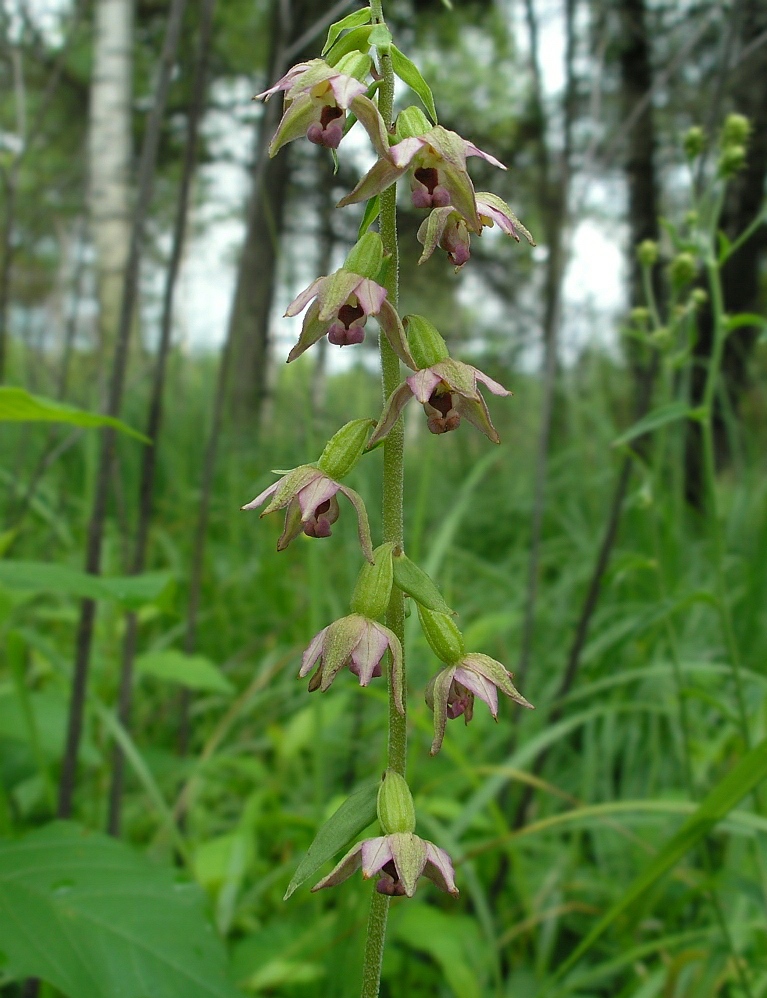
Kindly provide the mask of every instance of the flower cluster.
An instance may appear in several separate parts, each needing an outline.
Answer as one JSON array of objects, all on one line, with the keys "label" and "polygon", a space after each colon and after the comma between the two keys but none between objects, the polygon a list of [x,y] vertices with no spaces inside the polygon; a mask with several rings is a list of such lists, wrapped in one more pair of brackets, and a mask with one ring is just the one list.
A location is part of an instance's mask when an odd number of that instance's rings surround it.
[{"label": "flower cluster", "polygon": [[[280,552],[302,533],[311,538],[329,537],[340,514],[339,493],[350,502],[356,513],[360,545],[364,559],[350,603],[350,612],[319,630],[303,654],[298,676],[309,677],[309,690],[326,692],[346,668],[363,688],[386,675],[393,718],[405,716],[407,695],[401,630],[388,612],[394,600],[409,596],[416,606],[423,633],[442,667],[426,686],[425,699],[434,716],[433,755],[441,749],[449,719],[472,720],[475,697],[481,699],[497,721],[500,693],[521,706],[531,706],[513,685],[512,676],[501,663],[479,652],[467,652],[453,613],[428,575],[405,555],[401,541],[388,539],[374,549],[363,497],[342,482],[364,456],[388,437],[412,397],[423,407],[429,432],[439,435],[454,431],[466,420],[497,444],[499,439],[480,387],[501,398],[512,395],[502,384],[474,366],[452,358],[440,332],[422,315],[399,316],[396,306],[396,244],[372,228],[379,210],[378,196],[406,176],[414,207],[429,211],[418,231],[423,263],[440,247],[458,271],[470,258],[471,237],[494,225],[519,243],[520,234],[534,242],[507,203],[494,193],[476,192],[466,163],[474,156],[505,170],[496,158],[437,122],[429,89],[414,66],[395,49],[385,24],[371,24],[367,7],[331,27],[323,56],[296,65],[258,98],[284,93],[284,112],[269,149],[271,156],[300,136],[335,151],[356,121],[368,135],[378,158],[370,169],[338,206],[367,202],[363,230],[338,271],[314,279],[287,307],[287,318],[304,313],[300,334],[287,359],[293,363],[323,337],[340,348],[363,343],[372,317],[397,359],[408,369],[398,388],[392,375],[384,407],[378,418],[352,420],[332,437],[318,460],[283,473],[242,509],[285,510],[285,524],[277,545]],[[376,810],[382,834],[356,843],[313,891],[339,884],[361,867],[364,878],[376,878],[376,890],[384,895],[412,897],[422,874],[447,893],[457,896],[452,861],[444,850],[415,834],[415,807],[405,777],[390,767],[379,789]],[[405,108],[389,128],[375,99],[385,60],[406,67],[405,80],[423,99],[432,120],[416,107]]]}]

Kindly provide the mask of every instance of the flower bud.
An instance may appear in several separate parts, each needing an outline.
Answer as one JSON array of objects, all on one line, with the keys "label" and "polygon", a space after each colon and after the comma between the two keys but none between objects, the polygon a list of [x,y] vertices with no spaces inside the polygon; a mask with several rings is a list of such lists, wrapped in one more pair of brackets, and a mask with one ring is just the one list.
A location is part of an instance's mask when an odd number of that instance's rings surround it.
[{"label": "flower bud", "polygon": [[385,773],[378,792],[377,805],[377,812],[382,831],[385,835],[414,832],[416,825],[416,820],[413,799],[406,780],[396,771],[389,769]]},{"label": "flower bud", "polygon": [[346,424],[333,435],[326,445],[317,464],[318,468],[327,476],[337,481],[344,477],[356,464],[362,454],[371,429],[375,422],[369,419],[357,419]]},{"label": "flower bud", "polygon": [[363,82],[371,70],[372,61],[370,56],[358,50],[354,50],[346,54],[335,64],[335,68],[338,72],[355,78]]},{"label": "flower bud", "polygon": [[651,333],[650,338],[651,344],[659,350],[664,351],[672,345],[672,339],[670,331],[667,327],[660,327]]},{"label": "flower bud", "polygon": [[445,341],[437,329],[427,320],[421,316],[415,315],[407,315],[402,322],[406,330],[409,348],[419,370],[423,370],[449,358],[449,353]]},{"label": "flower bud", "polygon": [[699,215],[697,211],[692,210],[685,213],[685,222],[688,228],[693,229],[697,227],[699,219]]},{"label": "flower bud", "polygon": [[395,127],[395,136],[397,143],[406,138],[419,137],[423,136],[433,127],[424,114],[418,107],[410,106],[399,113],[396,120]]},{"label": "flower bud", "polygon": [[388,606],[393,582],[392,543],[384,543],[373,552],[373,564],[365,563],[360,571],[350,603],[352,612],[373,619],[383,616]]},{"label": "flower bud", "polygon": [[378,232],[368,231],[362,237],[352,248],[346,258],[343,269],[355,273],[372,280],[376,278],[382,266],[384,255],[382,240]]},{"label": "flower bud", "polygon": [[740,171],[745,166],[746,160],[746,150],[744,145],[728,145],[723,149],[719,159],[718,170],[721,177],[726,178],[730,178]]},{"label": "flower bud", "polygon": [[656,242],[648,239],[639,244],[636,252],[639,263],[644,267],[651,267],[658,261],[658,246]]},{"label": "flower bud", "polygon": [[708,294],[703,288],[695,288],[691,294],[691,300],[695,307],[701,307],[707,303],[708,299]]},{"label": "flower bud", "polygon": [[642,328],[646,328],[650,318],[650,312],[648,308],[644,307],[636,307],[631,310],[630,317],[633,324]]},{"label": "flower bud", "polygon": [[673,259],[669,265],[668,271],[671,282],[675,289],[679,289],[690,283],[694,280],[697,273],[697,264],[693,255],[689,253],[680,253]]},{"label": "flower bud", "polygon": [[450,665],[459,661],[465,654],[465,647],[463,637],[459,629],[451,617],[445,614],[429,610],[418,604],[418,611],[421,627],[430,646],[440,660]]},{"label": "flower bud", "polygon": [[748,118],[741,114],[734,113],[728,115],[723,126],[720,139],[722,147],[745,146],[750,136],[751,128],[751,124]]},{"label": "flower bud", "polygon": [[705,146],[705,131],[699,126],[693,126],[686,131],[683,140],[683,145],[686,156],[691,160],[695,159],[702,153]]}]

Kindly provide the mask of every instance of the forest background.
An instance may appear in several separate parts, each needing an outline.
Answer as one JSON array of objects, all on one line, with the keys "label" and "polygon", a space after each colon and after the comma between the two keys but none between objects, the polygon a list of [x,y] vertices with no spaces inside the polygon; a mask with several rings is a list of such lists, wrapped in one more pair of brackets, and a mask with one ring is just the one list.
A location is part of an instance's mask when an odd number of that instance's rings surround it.
[{"label": "forest background", "polygon": [[[308,461],[340,422],[380,410],[380,389],[364,347],[341,351],[324,344],[287,369],[283,360],[299,329],[283,308],[313,276],[333,271],[355,240],[361,211],[331,209],[373,159],[352,137],[337,174],[327,150],[295,142],[272,162],[265,153],[280,106],[250,101],[297,59],[318,55],[329,23],[359,6],[286,0],[77,0],[50,5],[15,0],[0,11],[0,381],[0,785],[0,993],[4,996],[355,995],[368,897],[348,884],[328,897],[284,893],[318,828],[382,761],[381,692],[346,682],[327,700],[294,679],[306,639],[342,612],[357,570],[352,525],[340,520],[332,541],[302,542],[277,555],[278,525],[238,512],[271,479],[264,471]],[[493,183],[537,239],[534,250],[489,232],[472,244],[472,268],[457,275],[435,258],[417,267],[417,211],[402,210],[402,310],[428,315],[448,340],[516,393],[492,412],[504,443],[497,449],[468,432],[432,438],[417,412],[408,413],[407,542],[458,611],[466,637],[505,663],[536,708],[451,726],[441,758],[429,759],[431,719],[425,703],[410,716],[418,826],[456,858],[461,900],[438,898],[430,888],[393,907],[383,981],[384,995],[754,996],[767,994],[767,820],[757,788],[765,773],[767,622],[767,363],[763,208],[767,154],[767,7],[759,0],[660,3],[641,0],[501,0],[479,3],[400,0],[387,4],[387,20],[438,96],[440,119],[509,166]],[[669,356],[664,334],[705,280],[698,264],[680,281],[681,228],[717,167],[717,136],[732,111],[752,121],[746,160],[730,181],[719,225],[729,240],[753,226],[721,269],[725,310],[734,316],[715,397],[716,505],[706,489],[697,412],[714,339],[711,308],[697,301],[688,348]],[[353,474],[376,526],[379,464],[368,459]],[[93,427],[81,410],[117,417],[155,443]],[[412,630],[411,673],[422,686],[431,669],[429,648]],[[689,159],[683,139],[693,125],[709,136],[702,155]],[[648,336],[647,283],[667,319]],[[657,240],[660,256],[642,272],[635,247]]]}]

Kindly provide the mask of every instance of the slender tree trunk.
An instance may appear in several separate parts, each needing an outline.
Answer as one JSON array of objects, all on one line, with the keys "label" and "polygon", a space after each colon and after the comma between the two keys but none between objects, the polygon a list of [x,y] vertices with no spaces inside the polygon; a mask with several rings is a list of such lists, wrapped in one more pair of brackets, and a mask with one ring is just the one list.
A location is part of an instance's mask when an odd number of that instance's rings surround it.
[{"label": "slender tree trunk", "polygon": [[[731,238],[743,231],[757,216],[764,204],[767,173],[767,46],[761,45],[735,67],[731,83],[731,110],[747,115],[752,125],[746,167],[730,184],[721,223],[722,230]],[[733,332],[727,341],[722,362],[722,387],[726,397],[724,405],[717,401],[714,417],[714,437],[718,462],[723,465],[731,459],[730,444],[724,412],[737,413],[741,397],[749,382],[748,367],[758,336],[757,327],[744,327]],[[759,313],[763,311],[764,297],[760,281],[762,259],[767,243],[767,226],[763,225],[756,234],[733,254],[722,269],[722,288],[726,310],[730,314],[741,312]],[[685,461],[687,500],[697,508],[702,509],[704,492],[699,423],[689,423],[688,428]],[[707,365],[712,346],[712,321],[710,311],[704,310],[699,319],[699,333],[691,382],[692,405],[702,402],[707,376]],[[746,0],[741,7],[739,48],[767,32],[767,7],[762,0]],[[729,67],[723,67],[723,77],[729,77]]]},{"label": "slender tree trunk", "polygon": [[[137,198],[133,216],[130,244],[105,413],[115,417],[119,415],[126,373],[130,333],[133,322],[138,286],[139,267],[146,221],[151,200],[160,135],[186,0],[171,0],[154,102],[147,121],[137,183]],[[59,789],[58,816],[65,819],[71,815],[76,778],[77,759],[82,733],[96,605],[93,600],[83,600],[75,641],[75,661]],[[95,575],[100,573],[103,535],[105,527],[115,441],[115,432],[109,429],[103,431],[94,487],[93,505],[88,526],[85,570]]]},{"label": "slender tree trunk", "polygon": [[[164,290],[160,341],[158,347],[146,433],[153,443],[144,447],[139,492],[139,515],[131,568],[132,575],[144,571],[153,509],[153,496],[156,464],[163,413],[163,399],[167,362],[170,350],[175,286],[181,263],[187,227],[190,191],[197,158],[199,127],[204,102],[209,58],[213,13],[216,0],[204,0],[200,23],[198,52],[191,105],[189,109],[185,152],[171,252]],[[122,725],[127,728],[130,722],[133,681],[133,666],[138,636],[138,617],[132,612],[127,615],[120,678],[118,716]],[[115,744],[107,826],[109,833],[115,836],[119,835],[121,817],[125,759],[121,748]]]},{"label": "slender tree trunk", "polygon": [[97,0],[95,8],[93,75],[91,85],[88,140],[89,196],[91,231],[96,253],[96,273],[99,308],[98,322],[99,352],[102,358],[107,357],[114,344],[118,325],[131,232],[129,184],[131,161],[132,49],[133,21],[133,0]]}]

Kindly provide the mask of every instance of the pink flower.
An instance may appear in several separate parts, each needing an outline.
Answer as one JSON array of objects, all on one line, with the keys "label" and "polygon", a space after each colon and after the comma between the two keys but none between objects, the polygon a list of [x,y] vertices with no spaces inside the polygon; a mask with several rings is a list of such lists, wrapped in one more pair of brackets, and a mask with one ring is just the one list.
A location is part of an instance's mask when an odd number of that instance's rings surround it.
[{"label": "pink flower", "polygon": [[353,847],[329,874],[312,888],[312,892],[342,883],[361,867],[364,879],[369,879],[380,873],[376,886],[377,892],[388,895],[412,897],[415,893],[418,879],[422,875],[427,876],[440,889],[455,896],[459,893],[454,880],[454,869],[448,853],[427,840],[423,840],[412,832],[400,832],[364,840]]},{"label": "pink flower", "polygon": [[447,720],[463,716],[467,725],[473,716],[474,697],[478,697],[486,703],[494,719],[498,718],[498,690],[522,706],[532,709],[532,705],[517,691],[512,682],[512,676],[501,663],[483,654],[469,653],[437,674],[430,682],[426,690],[426,702],[433,712],[435,733],[431,749],[432,756],[439,751],[443,740]]},{"label": "pink flower", "polygon": [[361,686],[366,687],[372,679],[382,675],[381,662],[387,650],[391,651],[393,688],[398,699],[397,706],[399,711],[404,714],[404,706],[401,699],[402,648],[396,634],[381,624],[360,614],[352,614],[332,623],[315,636],[303,655],[299,676],[303,678],[320,662],[319,667],[310,680],[309,691],[319,689],[325,692],[330,686],[338,672],[345,666],[358,677]]},{"label": "pink flower", "polygon": [[353,191],[339,202],[339,207],[367,200],[390,186],[407,171],[411,172],[411,188],[414,206],[425,208],[452,207],[466,222],[472,231],[479,232],[481,227],[476,202],[474,188],[466,168],[466,157],[478,156],[504,170],[503,164],[454,132],[438,125],[430,128],[421,135],[410,136],[389,147],[386,133],[377,120],[366,117],[360,119],[368,132],[379,156],[378,160]]},{"label": "pink flower", "polygon": [[[447,252],[449,260],[459,269],[467,262],[470,256],[471,233],[466,221],[455,209],[450,207],[436,207],[420,226],[416,237],[425,247],[418,264],[425,262],[438,246]],[[501,230],[519,242],[519,230],[532,246],[536,244],[527,229],[522,225],[506,203],[500,198],[488,192],[483,192],[476,195],[476,206],[481,225],[477,235],[481,235],[481,229],[497,224]]]},{"label": "pink flower", "polygon": [[407,402],[414,396],[424,407],[430,432],[438,434],[456,430],[463,416],[496,444],[501,441],[490,419],[486,404],[478,389],[478,382],[483,384],[495,395],[508,396],[512,394],[501,385],[475,367],[459,362],[448,357],[428,367],[417,371],[406,379],[389,397],[379,422],[370,439],[367,447],[372,447],[386,436],[395,424]]},{"label": "pink flower", "polygon": [[401,321],[396,311],[388,301],[386,289],[371,279],[341,267],[335,274],[318,278],[289,305],[285,316],[296,316],[314,299],[305,316],[299,340],[288,355],[288,364],[296,359],[326,333],[331,343],[342,346],[363,342],[364,328],[369,315],[375,316],[392,347],[403,362],[412,364]]},{"label": "pink flower", "polygon": [[286,508],[285,525],[277,546],[278,551],[282,551],[302,532],[311,537],[326,537],[331,535],[331,526],[338,518],[340,511],[336,493],[341,492],[353,505],[357,514],[359,540],[364,555],[368,561],[373,562],[371,537],[368,519],[363,500],[358,493],[331,478],[314,465],[303,465],[291,471],[261,493],[249,503],[243,506],[242,510],[254,510],[271,498],[270,502],[260,515],[264,516],[276,510]]},{"label": "pink flower", "polygon": [[270,96],[280,91],[285,91],[285,111],[269,149],[269,154],[272,158],[282,146],[305,134],[312,143],[336,149],[343,136],[347,109],[351,107],[355,99],[364,94],[368,86],[353,76],[344,74],[321,59],[314,59],[294,66],[275,85],[253,98],[268,100]]}]

